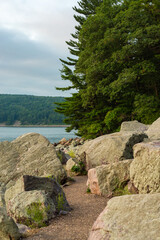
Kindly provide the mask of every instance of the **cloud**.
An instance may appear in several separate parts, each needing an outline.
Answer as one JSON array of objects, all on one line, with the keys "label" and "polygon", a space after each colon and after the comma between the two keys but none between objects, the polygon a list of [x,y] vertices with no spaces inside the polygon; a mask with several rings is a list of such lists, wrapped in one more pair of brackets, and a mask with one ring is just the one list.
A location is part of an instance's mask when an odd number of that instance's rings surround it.
[{"label": "cloud", "polygon": [[1,11],[0,18],[0,27],[13,30],[18,31],[26,35],[30,39],[36,41],[41,41],[48,44],[54,48],[65,49],[66,45],[65,44],[65,40],[70,40],[70,33],[74,32],[75,22],[73,16],[74,13],[72,8],[78,2],[74,0],[42,0],[6,0],[0,2],[0,7]]},{"label": "cloud", "polygon": [[4,1],[0,1],[0,7],[1,11],[0,18],[0,67],[0,93],[30,94],[34,95],[57,96],[63,95],[68,97],[69,93],[61,92],[55,90],[55,87],[66,87],[69,83],[61,80],[59,71],[62,67],[59,58],[65,59],[68,55],[67,46],[65,41],[70,39],[70,33],[74,32],[75,23],[73,19],[73,13],[72,6],[76,5],[77,1],[73,0],[33,0],[35,1],[27,0],[6,0]]},{"label": "cloud", "polygon": [[[41,43],[36,43],[32,41],[28,40],[21,34],[16,33],[10,31],[0,30],[0,53],[1,51],[0,58],[0,93],[11,93],[39,95],[51,95],[57,96],[62,94],[61,92],[55,90],[55,87],[67,86],[67,83],[63,82],[60,78],[60,74],[59,70],[61,67],[61,65],[57,51],[51,51],[49,47],[45,46]],[[63,94],[64,95],[68,96],[68,93]]]}]

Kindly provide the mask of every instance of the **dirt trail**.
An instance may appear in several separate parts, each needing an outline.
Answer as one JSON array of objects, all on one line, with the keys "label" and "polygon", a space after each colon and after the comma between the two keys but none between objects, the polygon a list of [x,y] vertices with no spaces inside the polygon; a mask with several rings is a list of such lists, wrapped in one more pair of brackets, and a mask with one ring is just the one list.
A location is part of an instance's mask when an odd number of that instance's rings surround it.
[{"label": "dirt trail", "polygon": [[105,207],[107,203],[107,199],[103,197],[98,196],[91,194],[87,194],[86,191],[87,187],[86,186],[87,176],[78,176],[75,178],[76,182],[71,185],[64,188],[65,193],[68,201],[73,210],[67,215],[60,216],[52,220],[49,226],[44,228],[39,229],[35,232],[29,237],[24,239],[31,240],[87,240],[90,230],[94,222]]}]

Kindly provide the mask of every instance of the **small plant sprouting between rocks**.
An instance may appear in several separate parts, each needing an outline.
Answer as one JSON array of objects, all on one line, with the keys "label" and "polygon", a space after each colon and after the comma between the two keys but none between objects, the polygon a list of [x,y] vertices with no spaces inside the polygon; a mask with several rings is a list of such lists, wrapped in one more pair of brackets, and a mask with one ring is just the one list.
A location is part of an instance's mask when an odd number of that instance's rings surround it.
[{"label": "small plant sprouting between rocks", "polygon": [[128,189],[128,181],[123,181],[125,182],[120,183],[114,191],[113,194],[113,196],[130,195],[131,195],[131,194]]},{"label": "small plant sprouting between rocks", "polygon": [[91,193],[91,190],[88,185],[86,192],[89,193],[87,194]]},{"label": "small plant sprouting between rocks", "polygon": [[59,193],[56,199],[57,201],[57,208],[58,212],[61,212],[59,211],[64,210],[65,199],[64,198],[63,192]]},{"label": "small plant sprouting between rocks", "polygon": [[73,150],[71,150],[66,153],[72,158],[76,158],[76,156]]},{"label": "small plant sprouting between rocks", "polygon": [[59,185],[63,184],[63,181],[65,182],[66,182],[66,178],[65,180],[64,178],[62,182],[61,179],[60,175],[59,177],[58,175],[57,178],[53,175],[49,175],[46,177],[56,181]]},{"label": "small plant sprouting between rocks", "polygon": [[73,172],[78,173],[80,172],[80,166],[76,164],[71,168],[72,173]]},{"label": "small plant sprouting between rocks", "polygon": [[27,213],[29,219],[27,220],[26,225],[27,225],[32,228],[39,227],[43,227],[47,225],[46,222],[47,216],[47,212],[51,211],[50,210],[50,206],[49,205],[46,207],[42,206],[41,202],[34,202],[36,203],[32,203],[26,210],[26,214]]},{"label": "small plant sprouting between rocks", "polygon": [[52,179],[53,179],[54,181],[55,177],[56,176],[50,175],[46,177]]},{"label": "small plant sprouting between rocks", "polygon": [[79,174],[80,175],[86,175],[87,173],[86,169],[85,171],[85,166],[83,162],[81,160],[79,163],[74,165],[71,169],[71,171]]}]

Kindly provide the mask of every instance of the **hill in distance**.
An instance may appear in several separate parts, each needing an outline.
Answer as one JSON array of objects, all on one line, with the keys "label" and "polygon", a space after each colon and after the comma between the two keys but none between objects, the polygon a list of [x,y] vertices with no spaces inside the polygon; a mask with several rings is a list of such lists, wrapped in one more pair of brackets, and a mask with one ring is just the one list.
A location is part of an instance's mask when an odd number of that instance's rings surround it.
[{"label": "hill in distance", "polygon": [[63,114],[58,113],[54,111],[57,105],[55,103],[63,102],[65,98],[61,97],[49,97],[41,96],[21,95],[0,94],[0,124],[3,125],[57,125],[64,125],[63,121],[65,117],[64,116]]}]

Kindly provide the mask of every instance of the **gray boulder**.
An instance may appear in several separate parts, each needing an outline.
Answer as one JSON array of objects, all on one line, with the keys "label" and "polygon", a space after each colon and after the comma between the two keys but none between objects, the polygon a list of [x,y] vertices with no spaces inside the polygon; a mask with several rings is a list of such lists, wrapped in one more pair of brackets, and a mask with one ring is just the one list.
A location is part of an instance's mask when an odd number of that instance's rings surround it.
[{"label": "gray boulder", "polygon": [[55,217],[55,210],[56,212],[55,206],[52,200],[46,195],[45,191],[41,190],[35,190],[31,191],[26,191],[18,194],[15,198],[11,199],[8,203],[8,210],[9,214],[15,221],[15,222],[26,225],[32,227],[41,227],[46,226],[46,225],[51,218]]},{"label": "gray boulder", "polygon": [[46,138],[39,134],[35,133],[29,133],[23,135],[19,137],[15,140],[11,142],[4,141],[0,143],[0,157],[1,155],[0,162],[0,182],[8,183],[8,186],[12,186],[14,183],[20,176],[25,175],[45,176],[54,175],[56,179],[63,182],[66,178],[66,173],[60,161],[57,157],[55,150],[53,146]]},{"label": "gray boulder", "polygon": [[13,219],[9,216],[8,216],[5,204],[4,195],[4,190],[1,186],[0,189],[0,240],[16,240],[20,239],[21,235],[17,226]]},{"label": "gray boulder", "polygon": [[130,171],[130,175],[131,181],[137,189],[138,189],[139,193],[160,193],[160,141],[154,141],[156,142],[142,143],[136,144],[134,147],[134,159],[132,163],[131,164]]},{"label": "gray boulder", "polygon": [[[71,210],[71,209],[67,201],[64,193],[62,189],[55,179],[51,178],[45,178],[25,175],[18,180],[15,185],[10,188],[6,190],[5,195],[7,209],[10,215],[14,218],[16,222],[31,226],[37,227],[41,227],[57,214],[64,210],[66,213]],[[39,216],[39,218],[36,217]]]},{"label": "gray boulder", "polygon": [[58,196],[62,196],[64,202],[62,208],[63,206],[63,210],[68,211],[72,210],[71,209],[67,201],[64,193],[61,187],[58,183],[54,178],[54,177],[55,176],[46,178],[47,177],[39,177],[33,176],[25,175],[18,179],[17,181],[14,186],[13,186],[6,190],[5,195],[5,199],[7,206],[11,199],[13,199],[21,193],[23,192],[34,191],[34,190],[41,191],[45,191],[46,196],[52,199],[53,202],[57,211],[58,211],[58,204],[57,200]]},{"label": "gray boulder", "polygon": [[104,210],[99,216],[93,226],[89,236],[88,240],[110,240],[108,239],[115,240],[160,240],[160,204],[159,202],[160,198],[160,194],[153,194],[151,195],[147,194],[142,195],[128,195],[119,197],[115,197],[110,200],[109,201],[106,208]]},{"label": "gray boulder", "polygon": [[120,132],[128,131],[137,132],[143,132],[147,130],[148,128],[148,126],[144,124],[139,122],[136,120],[132,121],[126,121],[122,122],[120,130]]},{"label": "gray boulder", "polygon": [[[116,163],[105,165],[99,166],[88,171],[88,178],[87,185],[91,191],[91,193],[93,193],[99,195],[111,195],[112,193],[119,194],[124,194],[125,192],[124,187],[128,188],[127,187],[127,184],[130,178],[130,165],[132,161],[133,160],[125,160]],[[126,192],[127,192],[127,190],[126,188]]]},{"label": "gray boulder", "polygon": [[119,132],[115,133],[101,136],[93,140],[87,142],[79,148],[79,153],[80,159],[83,158],[82,160],[87,163],[86,164],[86,169],[88,170],[97,166],[99,166],[103,164],[107,164],[117,162],[126,159],[132,159],[133,157],[133,147],[136,143],[141,142],[146,138],[147,138],[147,135],[143,133],[123,132],[124,133]]},{"label": "gray boulder", "polygon": [[160,139],[160,118],[159,118],[151,124],[148,129],[145,133],[148,135],[149,139],[153,140]]}]

